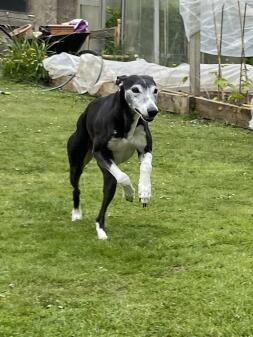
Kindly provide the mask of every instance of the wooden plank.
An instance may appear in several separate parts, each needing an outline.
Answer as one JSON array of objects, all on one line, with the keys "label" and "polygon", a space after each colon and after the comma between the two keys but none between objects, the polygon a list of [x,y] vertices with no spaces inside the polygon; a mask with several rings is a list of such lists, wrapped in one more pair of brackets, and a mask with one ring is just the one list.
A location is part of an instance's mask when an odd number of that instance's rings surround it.
[{"label": "wooden plank", "polygon": [[184,94],[172,92],[164,91],[160,91],[158,97],[158,103],[159,109],[169,112],[181,114],[189,114],[190,110],[190,98],[191,96]]},{"label": "wooden plank", "polygon": [[195,97],[195,105],[194,109],[198,112],[199,116],[203,118],[217,121],[221,121],[229,124],[236,125],[243,128],[249,128],[249,122],[251,118],[251,112],[249,108],[242,106],[238,106],[231,104],[219,102],[199,97]]},{"label": "wooden plank", "polygon": [[117,19],[117,26],[115,28],[115,44],[118,48],[120,46],[121,42],[121,19]]},{"label": "wooden plank", "polygon": [[125,23],[126,7],[126,0],[121,0],[121,39],[122,43],[124,41],[125,27]]},{"label": "wooden plank", "polygon": [[238,126],[244,128],[249,128],[249,122],[251,119],[251,113],[250,106],[237,106],[232,104],[220,102],[201,97],[196,97],[179,92],[163,90],[159,93],[158,100],[158,105],[160,109],[169,112],[181,114],[188,114],[191,112],[198,112],[199,117],[210,120],[223,122],[229,124]]},{"label": "wooden plank", "polygon": [[109,28],[103,29],[90,31],[90,39],[102,39],[112,37],[114,38],[115,34],[115,27],[111,27],[113,28]]}]

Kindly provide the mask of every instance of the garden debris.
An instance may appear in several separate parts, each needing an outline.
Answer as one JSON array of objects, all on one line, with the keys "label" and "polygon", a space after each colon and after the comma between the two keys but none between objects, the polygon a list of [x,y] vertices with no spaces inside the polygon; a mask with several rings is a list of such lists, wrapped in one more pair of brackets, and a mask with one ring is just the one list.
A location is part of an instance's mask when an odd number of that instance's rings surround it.
[{"label": "garden debris", "polygon": [[12,93],[5,91],[1,91],[0,89],[0,94],[5,95],[10,95]]}]

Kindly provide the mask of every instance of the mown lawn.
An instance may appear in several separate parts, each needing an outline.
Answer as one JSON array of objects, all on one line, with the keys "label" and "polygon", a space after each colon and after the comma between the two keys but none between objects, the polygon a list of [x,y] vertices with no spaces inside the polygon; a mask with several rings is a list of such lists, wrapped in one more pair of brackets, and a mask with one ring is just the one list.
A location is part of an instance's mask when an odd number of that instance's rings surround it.
[{"label": "mown lawn", "polygon": [[[252,132],[219,124],[202,122],[192,118],[161,114],[151,125],[154,140],[153,183],[153,199],[148,209],[142,209],[137,199],[131,204],[123,200],[120,188],[109,209],[107,219],[109,241],[97,241],[95,229],[95,218],[100,207],[102,178],[95,162],[91,162],[82,178],[82,203],[85,214],[84,220],[73,223],[69,220],[72,204],[71,190],[68,179],[68,166],[65,147],[67,138],[74,129],[77,117],[87,103],[87,98],[68,93],[44,92],[40,88],[1,81],[0,88],[12,92],[9,96],[0,95],[0,212],[1,216],[0,265],[0,337],[7,337],[171,337],[230,337],[253,336],[253,136]],[[136,157],[124,166],[136,188],[138,181],[138,162]]]}]

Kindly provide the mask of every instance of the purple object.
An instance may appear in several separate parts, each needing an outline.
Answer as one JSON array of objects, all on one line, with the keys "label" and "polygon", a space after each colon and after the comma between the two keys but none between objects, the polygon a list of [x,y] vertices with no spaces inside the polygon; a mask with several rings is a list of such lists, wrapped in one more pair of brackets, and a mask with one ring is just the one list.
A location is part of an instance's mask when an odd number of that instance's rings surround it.
[{"label": "purple object", "polygon": [[74,25],[74,31],[77,32],[86,32],[88,28],[88,21],[81,19],[75,19],[69,22],[70,25]]}]

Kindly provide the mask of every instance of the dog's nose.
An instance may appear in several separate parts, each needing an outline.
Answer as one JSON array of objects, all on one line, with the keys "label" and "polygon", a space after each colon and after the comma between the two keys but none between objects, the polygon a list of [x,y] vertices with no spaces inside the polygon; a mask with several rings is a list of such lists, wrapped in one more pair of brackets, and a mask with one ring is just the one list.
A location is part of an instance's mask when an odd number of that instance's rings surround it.
[{"label": "dog's nose", "polygon": [[158,110],[156,110],[152,108],[153,109],[151,109],[147,111],[149,116],[150,117],[154,118],[158,112]]}]

